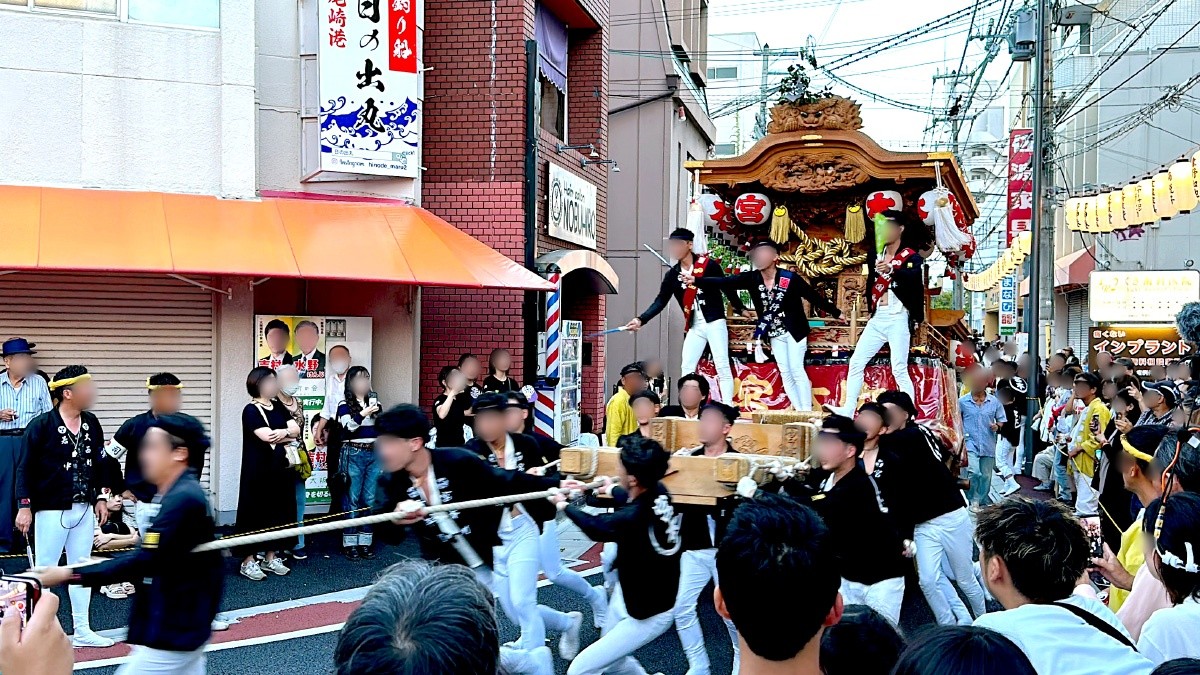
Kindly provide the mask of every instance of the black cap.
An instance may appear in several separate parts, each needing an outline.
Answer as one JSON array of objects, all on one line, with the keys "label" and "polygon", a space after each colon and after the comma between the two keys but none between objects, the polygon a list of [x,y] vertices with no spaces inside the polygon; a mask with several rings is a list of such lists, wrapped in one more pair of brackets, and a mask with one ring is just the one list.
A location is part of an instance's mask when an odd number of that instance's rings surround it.
[{"label": "black cap", "polygon": [[847,417],[834,414],[822,419],[822,427],[819,433],[822,434],[835,436],[843,442],[855,445],[860,451],[865,441],[865,435],[855,424],[853,420]]},{"label": "black cap", "polygon": [[646,376],[642,362],[636,362],[627,365],[622,368],[619,375],[622,377],[629,374],[639,374]]},{"label": "black cap", "polygon": [[668,238],[672,240],[677,240],[690,242],[694,241],[695,234],[687,228],[677,228],[672,231]]},{"label": "black cap", "polygon": [[773,248],[777,253],[782,252],[782,245],[769,238],[760,238],[751,243],[750,250],[756,249],[760,247],[767,246]]},{"label": "black cap", "polygon": [[188,462],[190,468],[201,469],[204,463],[205,452],[209,449],[211,443],[202,423],[194,417],[184,413],[174,413],[160,416],[153,421],[152,426],[160,428],[175,437],[182,440],[184,445],[189,451]]},{"label": "black cap", "polygon": [[1016,370],[1018,366],[1016,361],[1010,358],[1004,357],[997,360],[993,362],[993,367],[997,364],[1003,364],[1015,370]]},{"label": "black cap", "polygon": [[740,411],[736,408],[722,402],[714,401],[708,403],[702,407],[700,411],[701,415],[709,410],[715,410],[720,412],[727,420],[731,424],[735,423],[740,418]]},{"label": "black cap", "polygon": [[651,401],[655,405],[661,405],[661,400],[657,393],[651,390],[647,389],[638,392],[632,395],[629,402],[631,405],[636,401],[640,399],[646,399]]},{"label": "black cap", "polygon": [[1090,388],[1099,389],[1101,384],[1101,380],[1100,376],[1093,372],[1087,371],[1089,372],[1081,372],[1075,375],[1073,379],[1074,384],[1082,382],[1087,384]]},{"label": "black cap", "polygon": [[505,394],[494,392],[483,393],[473,401],[472,410],[475,415],[488,412],[503,412],[509,407],[508,396]]},{"label": "black cap", "polygon": [[1178,390],[1175,383],[1170,380],[1163,380],[1155,382],[1147,382],[1142,385],[1144,390],[1149,391],[1154,391],[1163,396],[1167,405],[1172,408],[1176,406],[1178,402]]}]

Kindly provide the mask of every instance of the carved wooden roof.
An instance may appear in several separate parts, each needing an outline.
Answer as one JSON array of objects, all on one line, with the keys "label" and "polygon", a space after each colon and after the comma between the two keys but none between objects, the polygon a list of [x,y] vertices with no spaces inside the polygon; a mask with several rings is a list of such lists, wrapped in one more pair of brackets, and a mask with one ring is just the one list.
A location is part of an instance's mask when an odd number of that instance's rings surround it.
[{"label": "carved wooden roof", "polygon": [[894,152],[883,148],[861,131],[840,129],[817,129],[768,134],[739,157],[686,162],[686,168],[699,171],[700,182],[725,195],[760,189],[799,202],[811,200],[817,202],[841,196],[833,193],[845,191],[847,197],[868,190],[905,188],[901,192],[918,194],[936,186],[935,173],[940,166],[943,183],[957,198],[969,223],[979,216],[979,209],[952,154],[948,152]]}]

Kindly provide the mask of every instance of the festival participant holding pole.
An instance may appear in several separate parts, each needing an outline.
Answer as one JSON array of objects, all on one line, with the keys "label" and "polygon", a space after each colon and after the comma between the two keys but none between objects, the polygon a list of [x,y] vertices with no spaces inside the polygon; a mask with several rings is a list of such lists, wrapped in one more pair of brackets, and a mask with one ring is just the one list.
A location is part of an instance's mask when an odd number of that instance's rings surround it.
[{"label": "festival participant holding pole", "polygon": [[[540,565],[539,545],[542,523],[556,519],[556,509],[550,502],[543,500],[506,507],[502,512],[498,533],[501,544],[494,549],[495,564],[493,575],[494,590],[506,615],[521,628],[520,642],[526,650],[532,650],[545,644],[547,630],[561,631],[560,654],[567,661],[578,653],[582,614],[578,612],[565,613],[537,603],[537,584]],[[476,436],[467,442],[466,448],[485,458],[492,467],[508,471],[536,473],[548,462],[533,439],[523,434],[509,434],[507,428],[507,398],[504,393],[486,392],[474,400]]]},{"label": "festival participant holding pole", "polygon": [[916,400],[915,388],[908,372],[908,360],[912,336],[912,326],[924,320],[924,290],[923,261],[914,244],[904,243],[915,236],[909,230],[915,228],[900,211],[888,210],[877,216],[875,222],[877,249],[876,264],[868,276],[869,307],[873,313],[857,342],[849,363],[845,403],[841,406],[826,406],[832,413],[852,417],[863,387],[865,367],[884,345],[888,345],[892,372],[897,388]]},{"label": "festival participant holding pole", "polygon": [[[625,330],[637,331],[666,308],[672,296],[679,303],[684,315],[685,335],[682,350],[682,376],[694,372],[706,346],[711,349],[718,378],[720,400],[732,402],[734,398],[734,381],[728,354],[728,330],[725,318],[725,305],[719,292],[708,292],[684,277],[718,278],[725,277],[721,265],[706,254],[693,253],[694,233],[686,228],[678,228],[668,237],[668,254],[678,262],[666,272],[655,300],[641,315],[626,324]],[[725,294],[734,310],[748,317],[752,316],[741,302],[735,290],[727,289]]]},{"label": "festival participant holding pole", "polygon": [[[502,470],[489,465],[487,460],[469,450],[461,448],[429,449],[431,423],[421,408],[403,403],[379,415],[376,421],[378,437],[376,446],[383,472],[375,502],[378,508],[397,512],[396,525],[415,527],[424,559],[463,564],[474,569],[481,581],[490,587],[493,549],[501,544],[499,532],[503,512],[506,507],[496,506],[426,513],[424,507],[540,491],[556,487],[574,489],[581,485],[574,481],[560,481],[523,472]],[[550,651],[542,646],[529,650],[514,650],[538,664],[534,671],[542,675],[553,673]]]},{"label": "festival participant holding pole", "polygon": [[224,571],[220,552],[192,553],[192,549],[215,538],[210,507],[198,479],[210,441],[201,423],[187,414],[175,413],[158,416],[143,434],[138,454],[142,478],[155,486],[154,503],[161,507],[135,552],[74,570],[64,567],[51,567],[39,575],[46,586],[70,582],[93,587],[127,580],[138,584],[131,611],[128,642],[136,646],[132,656],[117,672],[140,675],[153,674],[192,675],[205,673],[205,645],[209,640],[222,593]]},{"label": "festival participant holding pole", "polygon": [[740,289],[750,291],[758,319],[754,334],[755,352],[760,354],[765,339],[779,368],[785,391],[793,407],[801,411],[811,410],[812,402],[811,384],[804,367],[804,363],[810,326],[803,303],[806,299],[814,309],[820,309],[838,317],[842,316],[840,310],[814,290],[798,273],[777,268],[781,245],[769,239],[763,239],[753,243],[750,254],[755,270],[728,277],[713,278],[682,274],[685,284],[694,284],[699,288]]}]

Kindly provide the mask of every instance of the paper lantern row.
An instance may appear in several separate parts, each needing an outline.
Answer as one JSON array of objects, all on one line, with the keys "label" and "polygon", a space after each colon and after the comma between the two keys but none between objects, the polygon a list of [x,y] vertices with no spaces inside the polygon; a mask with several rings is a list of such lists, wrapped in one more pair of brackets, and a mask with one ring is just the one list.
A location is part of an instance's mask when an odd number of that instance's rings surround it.
[{"label": "paper lantern row", "polygon": [[1004,252],[999,259],[988,268],[980,272],[971,274],[964,279],[964,289],[975,292],[983,292],[989,290],[999,284],[1001,280],[1011,274],[1023,264],[1031,249],[1031,232],[1023,232],[1013,241],[1013,245]]},{"label": "paper lantern row", "polygon": [[1190,213],[1200,202],[1200,150],[1188,160],[1182,160],[1154,175],[1123,187],[1087,196],[1069,198],[1065,204],[1065,222],[1070,230],[1093,233],[1104,233],[1172,218],[1176,215]]}]

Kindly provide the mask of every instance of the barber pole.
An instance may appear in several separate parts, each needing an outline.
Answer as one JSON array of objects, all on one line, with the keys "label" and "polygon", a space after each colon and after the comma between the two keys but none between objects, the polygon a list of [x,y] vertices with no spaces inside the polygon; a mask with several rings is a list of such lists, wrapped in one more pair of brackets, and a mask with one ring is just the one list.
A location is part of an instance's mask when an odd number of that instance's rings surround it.
[{"label": "barber pole", "polygon": [[540,381],[534,397],[534,432],[547,437],[555,438],[555,399],[556,387],[546,385],[544,381]]},{"label": "barber pole", "polygon": [[555,272],[549,275],[548,279],[556,288],[549,293],[547,300],[546,323],[546,348],[545,373],[547,378],[559,378],[560,358],[561,298],[561,278],[559,273]]}]

